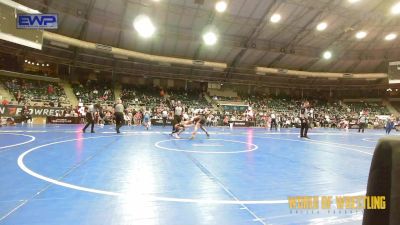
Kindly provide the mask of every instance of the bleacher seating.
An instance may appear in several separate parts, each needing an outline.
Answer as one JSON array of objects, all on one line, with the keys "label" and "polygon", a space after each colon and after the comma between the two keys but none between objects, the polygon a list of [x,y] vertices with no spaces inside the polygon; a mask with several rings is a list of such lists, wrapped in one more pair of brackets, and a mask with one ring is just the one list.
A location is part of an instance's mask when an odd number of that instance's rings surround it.
[{"label": "bleacher seating", "polygon": [[1,77],[0,80],[12,95],[15,98],[13,102],[17,102],[19,104],[27,103],[48,105],[52,106],[60,104],[69,104],[69,101],[62,87],[61,87],[56,83],[38,80],[31,80],[18,78],[6,77]]},{"label": "bleacher seating", "polygon": [[121,99],[125,102],[135,106],[144,106],[153,107],[157,106],[161,104],[169,104],[173,101],[180,101],[184,105],[189,108],[210,108],[211,106],[203,97],[200,92],[192,91],[188,92],[183,90],[176,89],[172,89],[164,90],[158,87],[132,86],[125,86],[122,90],[122,94]]},{"label": "bleacher seating", "polygon": [[389,113],[388,109],[380,103],[376,103],[358,102],[356,103],[350,103],[348,104],[352,111],[357,112],[363,111],[367,111],[372,115],[388,115]]},{"label": "bleacher seating", "polygon": [[89,104],[99,102],[102,104],[110,105],[114,104],[114,92],[112,87],[108,84],[90,80],[89,80],[84,84],[72,84],[72,86],[74,93],[78,100],[86,105]]},{"label": "bleacher seating", "polygon": [[[384,121],[376,117],[379,115],[390,115],[390,114],[387,108],[381,104],[375,103],[354,103],[347,105],[338,100],[333,101],[317,100],[309,100],[311,106],[310,110],[312,114],[314,125],[321,126],[336,127],[344,121],[348,121],[350,123],[357,123],[359,117],[361,112],[367,113],[369,118],[369,122],[375,126],[383,126]],[[258,124],[263,124],[266,117],[270,116],[273,112],[278,118],[278,119],[282,126],[286,125],[290,127],[299,122],[300,108],[301,108],[302,100],[288,97],[273,97],[258,95],[260,96],[244,96],[238,97],[251,107],[253,116],[255,118],[248,118],[248,110],[236,111],[226,111],[225,114],[239,120],[256,120]]]}]

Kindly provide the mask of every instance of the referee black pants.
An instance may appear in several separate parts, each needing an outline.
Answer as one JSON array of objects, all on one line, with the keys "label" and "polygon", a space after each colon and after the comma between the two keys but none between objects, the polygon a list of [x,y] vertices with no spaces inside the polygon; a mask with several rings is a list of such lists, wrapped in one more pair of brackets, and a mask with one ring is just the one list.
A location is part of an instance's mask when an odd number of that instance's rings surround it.
[{"label": "referee black pants", "polygon": [[163,128],[166,126],[167,118],[168,117],[164,117],[162,118],[163,122]]},{"label": "referee black pants", "polygon": [[94,118],[93,118],[91,113],[87,113],[86,116],[86,121],[87,123],[85,127],[84,126],[83,131],[84,133],[89,126],[90,124],[91,126],[91,132],[94,132],[94,122],[95,124]]},{"label": "referee black pants", "polygon": [[270,130],[272,130],[273,125],[275,128],[275,130],[277,130],[277,126],[276,119],[271,119]]},{"label": "referee black pants", "polygon": [[181,122],[182,118],[180,115],[174,115],[174,119],[172,125],[172,132],[176,131],[175,130],[175,125]]},{"label": "referee black pants", "polygon": [[117,133],[120,133],[120,130],[118,130],[122,127],[124,120],[124,114],[121,112],[115,112],[116,125],[116,129]]},{"label": "referee black pants", "polygon": [[301,122],[300,137],[307,137],[307,133],[308,133],[309,126],[308,122],[304,119],[302,119]]},{"label": "referee black pants", "polygon": [[364,133],[365,125],[367,124],[360,122],[359,124],[359,128],[358,132],[362,131],[362,133]]}]

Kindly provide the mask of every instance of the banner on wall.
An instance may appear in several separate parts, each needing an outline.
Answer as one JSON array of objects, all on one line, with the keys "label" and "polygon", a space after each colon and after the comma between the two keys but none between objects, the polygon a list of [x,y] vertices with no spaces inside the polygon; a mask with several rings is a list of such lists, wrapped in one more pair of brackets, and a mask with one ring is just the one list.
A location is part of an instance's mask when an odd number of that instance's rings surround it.
[{"label": "banner on wall", "polygon": [[[64,115],[65,110],[64,108],[50,107],[40,107],[32,106],[28,108],[32,117],[49,116]],[[0,115],[3,116],[7,116],[12,117],[21,115],[22,110],[24,106],[9,105],[5,105],[7,106],[0,106]]]},{"label": "banner on wall", "polygon": [[60,117],[48,116],[47,119],[47,123],[52,124],[80,124],[81,122],[81,118],[79,117]]},{"label": "banner on wall", "polygon": [[[163,124],[163,120],[161,119],[151,119],[151,124],[155,126],[162,126]],[[166,122],[167,127],[168,126],[171,126],[172,124],[172,120],[169,120],[169,118]]]},{"label": "banner on wall", "polygon": [[234,127],[250,127],[255,126],[255,122],[253,121],[229,121],[229,123],[232,123]]}]

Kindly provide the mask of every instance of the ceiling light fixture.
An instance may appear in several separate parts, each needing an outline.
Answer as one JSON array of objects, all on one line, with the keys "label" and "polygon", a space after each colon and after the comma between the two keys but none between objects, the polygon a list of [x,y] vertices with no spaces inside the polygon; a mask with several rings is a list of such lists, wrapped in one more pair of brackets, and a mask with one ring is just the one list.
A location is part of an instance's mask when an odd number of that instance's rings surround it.
[{"label": "ceiling light fixture", "polygon": [[367,32],[363,31],[360,31],[356,33],[355,37],[358,39],[362,39],[366,37],[367,36]]},{"label": "ceiling light fixture", "polygon": [[140,15],[136,17],[133,24],[135,29],[141,37],[146,38],[150,38],[154,34],[156,29],[151,20],[148,16],[144,15]]},{"label": "ceiling light fixture", "polygon": [[327,60],[331,59],[332,58],[332,54],[331,51],[325,51],[323,54],[323,58]]},{"label": "ceiling light fixture", "polygon": [[391,33],[387,35],[386,34],[385,39],[386,41],[390,41],[396,39],[397,38],[397,34],[395,33]]},{"label": "ceiling light fixture", "polygon": [[400,2],[396,3],[396,4],[392,6],[391,11],[391,13],[395,15],[400,14]]},{"label": "ceiling light fixture", "polygon": [[211,46],[211,45],[215,45],[217,43],[218,39],[217,35],[213,32],[211,31],[209,31],[203,34],[203,40],[205,44]]},{"label": "ceiling light fixture", "polygon": [[328,24],[326,22],[322,22],[318,24],[316,28],[318,31],[323,31],[327,28]]},{"label": "ceiling light fixture", "polygon": [[281,19],[281,15],[279,14],[273,14],[270,19],[271,22],[274,23],[278,23]]},{"label": "ceiling light fixture", "polygon": [[215,5],[215,10],[220,13],[222,13],[226,11],[227,7],[227,2],[225,1],[218,1]]}]

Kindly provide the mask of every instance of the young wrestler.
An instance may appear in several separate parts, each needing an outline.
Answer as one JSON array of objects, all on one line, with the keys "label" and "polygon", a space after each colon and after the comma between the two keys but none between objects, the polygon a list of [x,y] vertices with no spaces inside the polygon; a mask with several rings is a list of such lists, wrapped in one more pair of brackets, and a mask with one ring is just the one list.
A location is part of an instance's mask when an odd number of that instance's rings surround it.
[{"label": "young wrestler", "polygon": [[204,115],[197,115],[199,116],[195,116],[192,120],[192,124],[194,124],[194,130],[190,139],[194,139],[197,133],[197,131],[199,128],[203,130],[207,136],[208,137],[210,137],[209,133],[207,131],[204,126],[206,123],[206,119]]}]

